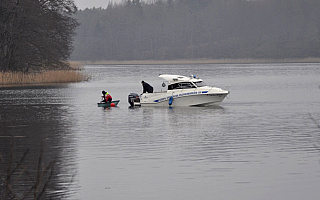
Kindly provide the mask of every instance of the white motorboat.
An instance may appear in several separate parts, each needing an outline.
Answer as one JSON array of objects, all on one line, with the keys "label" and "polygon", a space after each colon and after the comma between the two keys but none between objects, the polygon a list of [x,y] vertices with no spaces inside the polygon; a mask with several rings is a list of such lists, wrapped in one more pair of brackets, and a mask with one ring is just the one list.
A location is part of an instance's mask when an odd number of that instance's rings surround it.
[{"label": "white motorboat", "polygon": [[[204,85],[203,80],[192,76],[189,77],[177,75],[161,74],[163,75],[158,76],[163,79],[167,82],[168,86],[166,91],[160,92],[148,93],[144,93],[140,95],[133,93],[130,94],[128,98],[129,104],[132,106],[196,106],[202,106],[219,105],[223,100],[229,93],[229,91],[221,89],[222,88],[208,86]],[[163,82],[162,86],[164,87],[167,85]]]}]

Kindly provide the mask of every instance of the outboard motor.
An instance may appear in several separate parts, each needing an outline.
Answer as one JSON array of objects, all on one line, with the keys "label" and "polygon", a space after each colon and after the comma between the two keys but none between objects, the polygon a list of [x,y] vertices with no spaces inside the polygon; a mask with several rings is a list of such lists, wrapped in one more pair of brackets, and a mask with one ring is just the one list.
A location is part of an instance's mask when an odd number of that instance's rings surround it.
[{"label": "outboard motor", "polygon": [[134,93],[130,93],[128,96],[128,101],[131,107],[138,106],[140,106],[140,98],[138,94]]}]

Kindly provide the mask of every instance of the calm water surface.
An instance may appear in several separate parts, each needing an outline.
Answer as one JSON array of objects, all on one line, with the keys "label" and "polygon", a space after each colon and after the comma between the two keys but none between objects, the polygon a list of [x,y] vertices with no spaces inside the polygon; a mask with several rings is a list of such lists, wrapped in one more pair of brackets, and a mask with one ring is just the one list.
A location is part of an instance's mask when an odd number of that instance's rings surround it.
[{"label": "calm water surface", "polygon": [[[320,192],[320,64],[254,64],[250,65],[160,65],[126,66],[98,65],[86,66],[84,72],[93,75],[89,82],[65,85],[11,88],[0,88],[0,144],[2,159],[1,172],[5,171],[8,162],[5,156],[12,151],[17,158],[21,157],[25,149],[29,149],[28,158],[30,165],[37,165],[40,149],[43,149],[45,162],[55,159],[54,174],[46,195],[67,199],[118,199],[161,200],[165,199],[180,200],[192,199],[245,200],[284,200],[319,199]],[[203,79],[207,84],[229,89],[231,93],[222,103],[220,107],[144,108],[128,109],[127,97],[130,92],[142,93],[141,80],[151,83],[156,91],[161,90],[161,79],[157,76],[162,73],[188,75],[194,74]],[[109,109],[98,108],[96,104],[100,99],[101,90],[106,90],[116,99],[120,100],[118,107]],[[25,192],[23,187],[16,187],[16,192],[20,195]]]}]

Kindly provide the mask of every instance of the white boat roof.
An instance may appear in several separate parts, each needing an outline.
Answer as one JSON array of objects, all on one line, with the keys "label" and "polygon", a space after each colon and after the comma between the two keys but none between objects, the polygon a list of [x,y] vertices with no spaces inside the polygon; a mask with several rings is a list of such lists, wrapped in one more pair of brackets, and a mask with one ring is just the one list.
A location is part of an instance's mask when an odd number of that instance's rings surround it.
[{"label": "white boat roof", "polygon": [[191,82],[195,82],[204,81],[201,79],[197,78],[194,76],[193,75],[189,77],[185,76],[177,75],[162,74],[160,75],[159,76],[159,77],[164,79],[170,83],[177,82],[185,82],[183,81]]}]

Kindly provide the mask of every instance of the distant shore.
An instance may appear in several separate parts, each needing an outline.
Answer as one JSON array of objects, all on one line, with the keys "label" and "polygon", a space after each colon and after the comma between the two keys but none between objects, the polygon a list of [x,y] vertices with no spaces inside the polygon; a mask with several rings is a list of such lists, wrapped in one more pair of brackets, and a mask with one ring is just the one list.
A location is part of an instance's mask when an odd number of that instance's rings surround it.
[{"label": "distant shore", "polygon": [[70,63],[74,63],[80,65],[173,65],[196,64],[246,64],[269,63],[320,63],[320,58],[303,58],[299,59],[207,59],[185,60],[132,60],[122,60],[124,61],[112,60],[90,61],[70,61]]}]

